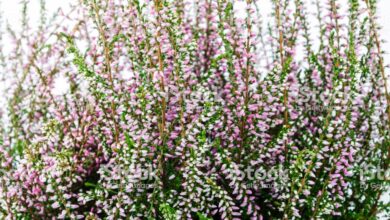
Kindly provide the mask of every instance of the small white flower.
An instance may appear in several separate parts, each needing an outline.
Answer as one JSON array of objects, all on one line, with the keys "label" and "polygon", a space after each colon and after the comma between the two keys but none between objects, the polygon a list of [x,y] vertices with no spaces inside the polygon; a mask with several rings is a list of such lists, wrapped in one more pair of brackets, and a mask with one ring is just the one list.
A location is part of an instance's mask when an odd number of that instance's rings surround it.
[{"label": "small white flower", "polygon": [[60,204],[57,202],[56,202],[52,204],[52,208],[55,209],[56,209],[60,207]]}]

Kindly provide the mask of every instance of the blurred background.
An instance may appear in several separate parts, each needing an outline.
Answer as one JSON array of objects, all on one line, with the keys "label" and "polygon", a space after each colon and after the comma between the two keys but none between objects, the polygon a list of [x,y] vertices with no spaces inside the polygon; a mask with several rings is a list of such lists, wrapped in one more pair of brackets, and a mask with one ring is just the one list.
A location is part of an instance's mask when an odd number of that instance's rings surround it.
[{"label": "blurred background", "polygon": [[[385,60],[386,64],[390,64],[390,0],[378,0],[378,22],[381,27],[381,38],[386,41],[382,44],[382,48],[386,53]],[[3,27],[8,23],[13,28],[17,29],[20,24],[21,14],[22,10],[22,6],[19,0],[0,0],[0,11],[2,19]],[[79,0],[46,0],[46,8],[48,12],[48,15],[50,18],[53,13],[57,13],[59,9],[63,10],[65,12],[69,9],[72,2],[76,2]],[[40,0],[29,0],[29,4],[28,13],[31,24],[38,24],[40,13],[39,15],[40,7]],[[271,7],[270,0],[259,0],[260,10],[262,11],[265,23],[267,22],[267,18],[270,13],[272,9]],[[314,12],[317,10],[312,3],[311,4],[312,0],[305,0],[310,4],[307,4],[307,12]],[[336,2],[338,2],[344,7],[340,10],[346,10],[348,0],[340,0]],[[241,3],[237,3],[236,9],[239,11],[245,7],[240,7]],[[325,3],[329,0],[320,0],[321,3]],[[317,23],[314,19],[312,23]],[[363,0],[360,3],[364,4]],[[243,6],[246,4],[244,3],[241,5]]]}]

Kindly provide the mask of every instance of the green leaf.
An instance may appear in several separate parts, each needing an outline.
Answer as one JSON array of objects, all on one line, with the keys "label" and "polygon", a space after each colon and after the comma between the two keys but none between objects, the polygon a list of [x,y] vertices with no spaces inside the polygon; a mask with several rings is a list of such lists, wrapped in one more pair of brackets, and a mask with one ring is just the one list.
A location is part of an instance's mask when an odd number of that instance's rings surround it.
[{"label": "green leaf", "polygon": [[174,220],[178,219],[176,214],[176,210],[173,208],[167,203],[164,203],[159,206],[159,210],[160,210],[163,216],[163,219],[168,220]]},{"label": "green leaf", "polygon": [[197,214],[199,218],[199,220],[212,220],[212,218],[208,218],[207,216],[203,214],[198,212]]},{"label": "green leaf", "polygon": [[98,186],[96,184],[88,182],[85,182],[84,186],[85,185],[87,187],[95,188]]}]

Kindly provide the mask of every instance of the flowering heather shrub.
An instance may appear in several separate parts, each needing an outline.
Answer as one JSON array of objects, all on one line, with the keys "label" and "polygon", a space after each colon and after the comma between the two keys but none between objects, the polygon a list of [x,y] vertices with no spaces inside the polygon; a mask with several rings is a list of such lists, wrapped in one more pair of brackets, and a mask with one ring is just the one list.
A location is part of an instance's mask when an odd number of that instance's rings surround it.
[{"label": "flowering heather shrub", "polygon": [[[266,26],[262,21],[262,1],[206,0],[126,0],[86,0],[72,6],[71,11],[48,17],[42,0],[40,25],[35,29],[28,21],[28,1],[23,1],[22,31],[17,32],[8,24],[1,36],[13,42],[10,52],[1,52],[1,79],[7,104],[1,107],[0,142],[0,218],[15,219],[315,219],[375,219],[378,213],[389,213],[389,206],[379,199],[389,191],[384,173],[389,165],[389,92],[386,87],[386,75],[375,14],[376,0],[345,0],[348,7],[345,11],[337,0],[325,0],[312,3],[301,0],[273,0],[273,19]],[[312,18],[308,4],[316,4],[317,10]],[[68,89],[62,93],[55,92],[59,84]],[[320,24],[318,30],[312,22]]]}]

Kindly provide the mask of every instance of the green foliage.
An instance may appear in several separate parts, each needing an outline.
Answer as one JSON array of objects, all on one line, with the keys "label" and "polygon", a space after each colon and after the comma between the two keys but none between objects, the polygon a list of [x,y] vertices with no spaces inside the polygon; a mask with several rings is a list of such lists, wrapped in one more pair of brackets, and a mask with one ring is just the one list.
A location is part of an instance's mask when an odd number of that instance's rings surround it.
[{"label": "green foliage", "polygon": [[168,220],[175,220],[177,219],[176,210],[172,208],[169,204],[165,203],[161,203],[163,204],[160,204],[159,209],[162,214],[163,219]]}]

